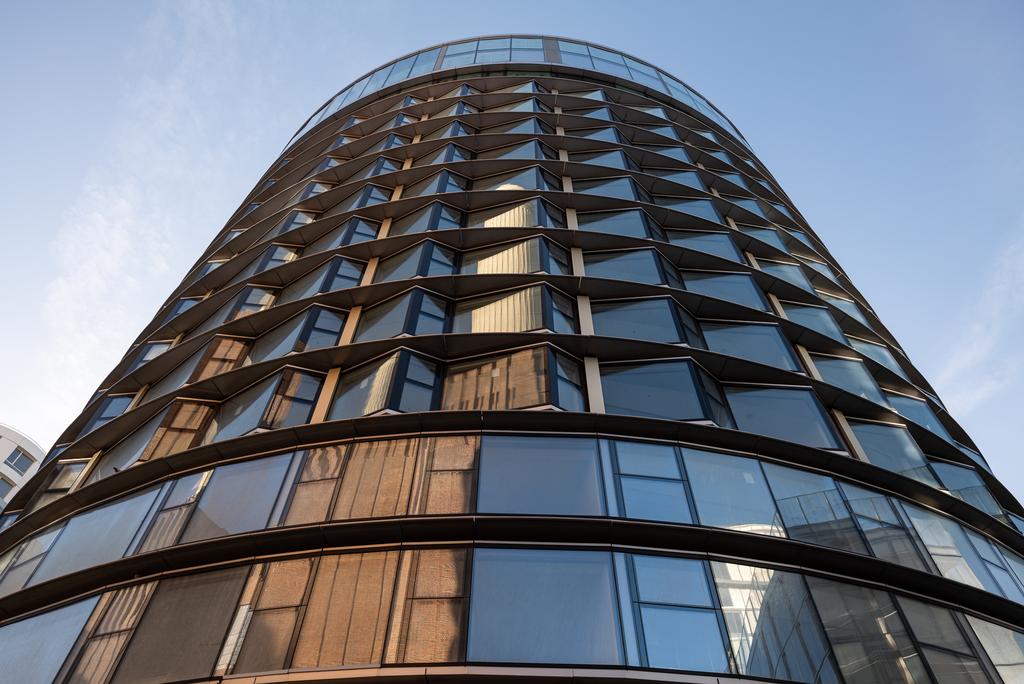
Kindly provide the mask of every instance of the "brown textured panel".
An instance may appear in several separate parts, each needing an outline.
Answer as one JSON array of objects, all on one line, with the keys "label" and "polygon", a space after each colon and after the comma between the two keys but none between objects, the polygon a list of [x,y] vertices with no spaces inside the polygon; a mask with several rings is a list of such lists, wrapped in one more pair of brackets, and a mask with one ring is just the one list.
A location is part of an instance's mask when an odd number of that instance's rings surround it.
[{"label": "brown textured panel", "polygon": [[334,445],[326,447],[312,449],[308,451],[300,478],[302,482],[334,478],[339,476],[346,446],[342,445]]},{"label": "brown textured panel", "polygon": [[96,629],[95,634],[103,634],[130,629],[135,626],[156,584],[155,582],[134,586],[119,590],[115,593],[106,610],[102,619]]},{"label": "brown textured panel", "polygon": [[500,357],[451,366],[446,375],[441,410],[498,410],[528,407],[549,403],[547,388],[546,368],[547,348],[536,348],[524,350]]},{"label": "brown textured panel", "polygon": [[333,479],[308,482],[300,482],[296,487],[283,523],[285,525],[298,525],[324,521],[327,517],[331,501],[337,483]]},{"label": "brown textured panel", "polygon": [[465,618],[467,549],[431,549],[414,552],[414,576],[407,589],[408,593],[397,649],[388,651],[397,655],[397,661],[410,663],[449,662],[461,660]]},{"label": "brown textured panel", "polygon": [[308,558],[272,563],[268,564],[263,586],[256,606],[257,610],[300,605],[304,596],[313,560]]},{"label": "brown textured panel", "polygon": [[465,435],[463,436],[451,436],[431,438],[424,440],[430,455],[431,469],[436,470],[468,470],[476,467],[476,454],[480,438],[474,435]]},{"label": "brown textured panel", "polygon": [[161,580],[113,677],[113,684],[158,684],[179,679],[210,677],[220,650],[249,569],[242,567]]},{"label": "brown textured panel", "polygon": [[177,507],[161,512],[154,521],[143,542],[138,549],[138,553],[164,548],[175,544],[192,508],[191,505]]},{"label": "brown textured panel", "polygon": [[470,512],[470,508],[475,480],[474,471],[443,471],[429,473],[425,491],[420,512],[424,514],[449,514]]},{"label": "brown textured panel", "polygon": [[398,557],[396,552],[328,556],[321,559],[306,614],[301,627],[292,667],[318,668],[380,663]]},{"label": "brown textured panel", "polygon": [[407,625],[403,635],[400,650],[400,662],[415,663],[440,662],[452,662],[460,660],[460,655],[465,609],[464,605],[465,599],[419,599],[410,601]]},{"label": "brown textured panel", "polygon": [[431,549],[417,552],[416,574],[412,589],[412,598],[444,598],[464,596],[466,592],[465,581],[465,573],[467,554],[466,549]]},{"label": "brown textured panel", "polygon": [[145,461],[163,457],[192,447],[214,413],[214,409],[210,405],[187,402],[180,402],[175,404],[167,414],[138,460]]},{"label": "brown textured panel", "polygon": [[298,608],[283,608],[258,612],[252,616],[245,635],[245,639],[233,668],[233,673],[259,672],[285,669],[288,650],[298,614]]},{"label": "brown textured panel", "polygon": [[125,643],[129,637],[129,632],[121,632],[107,636],[103,636],[92,639],[86,644],[76,665],[65,680],[65,684],[102,684],[106,681],[114,667]]},{"label": "brown textured panel", "polygon": [[206,352],[188,382],[196,382],[234,369],[245,355],[250,344],[243,340],[218,337],[208,347]]},{"label": "brown textured panel", "polygon": [[378,441],[358,444],[352,449],[346,466],[333,516],[334,519],[348,519],[405,515],[408,511],[409,497],[417,459],[417,439]]}]

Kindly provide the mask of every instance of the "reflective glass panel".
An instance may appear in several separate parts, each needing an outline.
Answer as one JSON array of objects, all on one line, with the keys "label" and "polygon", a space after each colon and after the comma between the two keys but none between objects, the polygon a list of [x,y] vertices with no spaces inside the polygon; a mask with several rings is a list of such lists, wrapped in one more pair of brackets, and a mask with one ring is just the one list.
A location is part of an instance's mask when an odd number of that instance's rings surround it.
[{"label": "reflective glass panel", "polygon": [[752,459],[690,449],[684,449],[684,458],[700,524],[740,531],[782,537],[786,536],[781,520],[758,461]]},{"label": "reflective glass panel", "polygon": [[938,484],[928,469],[925,457],[907,429],[899,425],[876,423],[865,423],[850,421],[850,427],[868,459],[871,463],[921,481],[933,486]]},{"label": "reflective glass panel", "polygon": [[857,360],[837,357],[812,355],[813,361],[824,381],[837,386],[851,393],[879,404],[886,405],[886,400],[874,379],[863,363]]},{"label": "reflective glass panel", "polygon": [[824,413],[813,392],[809,390],[747,387],[726,387],[728,402],[739,430],[760,434],[819,448],[838,449],[840,445]]},{"label": "reflective glass panel", "polygon": [[764,311],[768,310],[767,304],[759,287],[749,275],[745,274],[719,273],[684,271],[682,275],[686,290],[729,301],[752,308]]},{"label": "reflective glass panel", "polygon": [[610,554],[601,552],[510,549],[475,549],[473,561],[468,653],[469,662],[622,664],[623,656],[616,616],[616,601]]},{"label": "reflective glass panel", "polygon": [[480,479],[478,497],[478,510],[483,513],[511,513],[557,515],[606,515],[596,441],[592,439],[527,437],[487,435],[482,440],[480,460]]},{"label": "reflective glass panel", "polygon": [[680,420],[698,420],[707,418],[698,393],[690,364],[686,361],[669,361],[643,364],[615,365],[605,365],[601,367],[601,379],[607,413]]},{"label": "reflective glass panel", "polygon": [[776,325],[736,324],[721,324],[704,322],[701,328],[709,350],[738,357],[792,371],[801,371],[791,347]]}]

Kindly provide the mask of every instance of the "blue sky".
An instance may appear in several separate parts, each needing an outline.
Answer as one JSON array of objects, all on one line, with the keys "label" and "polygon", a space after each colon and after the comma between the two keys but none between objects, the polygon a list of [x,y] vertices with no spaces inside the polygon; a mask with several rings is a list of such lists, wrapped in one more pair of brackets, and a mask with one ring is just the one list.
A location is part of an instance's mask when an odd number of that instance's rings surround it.
[{"label": "blue sky", "polygon": [[141,3],[0,3],[0,73],[2,150],[0,232],[7,250],[0,273],[2,329],[0,421],[17,426],[48,447],[73,417],[303,120],[330,95],[373,67],[419,47],[472,35],[515,32],[555,33],[608,44],[657,64],[692,84],[730,116],[840,262],[1013,491],[1024,494],[1024,468],[1018,455],[1019,388],[1024,380],[1024,109],[1024,2],[890,2],[537,2],[518,0],[514,14],[481,11],[485,3],[465,2]]}]

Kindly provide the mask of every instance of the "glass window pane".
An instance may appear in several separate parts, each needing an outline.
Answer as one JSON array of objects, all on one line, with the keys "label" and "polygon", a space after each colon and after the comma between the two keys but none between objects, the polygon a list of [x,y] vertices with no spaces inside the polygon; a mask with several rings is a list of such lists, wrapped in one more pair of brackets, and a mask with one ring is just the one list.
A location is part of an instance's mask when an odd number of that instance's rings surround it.
[{"label": "glass window pane", "polygon": [[635,555],[633,561],[637,586],[637,599],[642,602],[648,602],[705,607],[714,607],[702,562],[697,560],[658,556],[649,556]]},{"label": "glass window pane", "polygon": [[607,412],[615,414],[636,415],[679,420],[695,420],[707,418],[695,385],[690,364],[684,360],[631,365],[605,365],[601,367],[601,379]]},{"label": "glass window pane", "polygon": [[952,438],[938,419],[926,402],[906,396],[888,393],[889,402],[897,412],[941,437],[947,441],[953,442]]},{"label": "glass window pane", "polygon": [[578,221],[579,229],[640,238],[650,238],[649,220],[646,214],[638,209],[621,211],[594,213],[583,213],[578,215]]},{"label": "glass window pane", "polygon": [[306,315],[300,315],[289,320],[273,329],[259,338],[254,344],[249,356],[249,362],[254,363],[273,358],[277,358],[293,351],[306,319]]},{"label": "glass window pane", "polygon": [[769,388],[727,387],[726,392],[729,404],[739,430],[795,442],[818,448],[837,449],[839,444],[827,420],[824,412],[812,391]]},{"label": "glass window pane", "polygon": [[171,578],[160,581],[113,677],[112,684],[153,684],[182,679],[204,679],[211,675],[224,638],[235,612],[236,604],[249,571],[248,566]]},{"label": "glass window pane", "polygon": [[3,654],[3,672],[5,680],[22,684],[52,684],[68,654],[86,623],[98,600],[97,596],[0,627],[0,650]]},{"label": "glass window pane", "polygon": [[667,234],[670,242],[690,249],[703,252],[734,261],[742,262],[742,258],[730,237],[725,233],[699,232],[671,230]]},{"label": "glass window pane", "polygon": [[905,373],[899,365],[890,351],[884,346],[864,341],[854,338],[849,338],[849,342],[851,346],[865,356],[871,358],[898,375],[906,379]]},{"label": "glass window pane", "polygon": [[449,365],[445,376],[442,405],[442,410],[502,410],[546,405],[551,403],[548,361],[550,352],[544,347],[536,347],[487,359],[471,361]]},{"label": "glass window pane", "polygon": [[260,426],[260,422],[268,403],[274,392],[280,377],[276,375],[265,380],[254,387],[226,401],[221,407],[211,428],[212,434],[211,441],[219,441],[236,437],[243,435]]},{"label": "glass window pane", "polygon": [[360,317],[355,338],[355,342],[393,337],[405,332],[406,320],[413,293],[409,292],[367,309]]},{"label": "glass window pane", "polygon": [[933,486],[938,485],[928,469],[925,457],[907,429],[899,425],[875,423],[863,423],[850,421],[850,428],[864,452],[869,462],[892,471],[914,478]]},{"label": "glass window pane", "polygon": [[[267,525],[271,511],[276,501],[285,474],[292,457],[291,453],[229,465],[216,468],[209,482],[196,506],[180,542],[185,543],[262,529]],[[238,504],[242,501],[246,502],[243,507]]]},{"label": "glass window pane", "polygon": [[688,524],[693,522],[683,480],[664,480],[621,475],[620,480],[624,508],[623,517],[641,520],[652,520],[675,523]]},{"label": "glass window pane", "polygon": [[477,549],[474,554],[468,653],[469,662],[622,664],[623,658],[616,616],[616,602],[610,554],[601,552],[506,549]]},{"label": "glass window pane", "polygon": [[158,487],[71,518],[64,530],[31,579],[34,584],[65,574],[116,560],[123,556],[157,495]]},{"label": "glass window pane", "polygon": [[769,273],[798,287],[808,292],[814,292],[814,289],[799,265],[794,264],[774,262],[762,260],[758,260],[758,264],[763,272]]},{"label": "glass window pane", "polygon": [[814,684],[837,683],[840,679],[834,668],[830,654],[830,648],[803,579],[798,574],[736,564],[712,562],[712,568],[730,640],[740,674],[757,677],[766,677]]},{"label": "glass window pane", "polygon": [[666,606],[642,605],[640,610],[649,667],[712,672],[728,672],[728,664],[720,632],[717,614],[713,611]]},{"label": "glass window pane", "polygon": [[701,327],[705,339],[710,350],[789,370],[801,371],[790,345],[776,325],[756,325],[703,323]]},{"label": "glass window pane", "polygon": [[393,382],[399,355],[395,354],[380,362],[367,365],[342,374],[329,414],[331,420],[357,417],[374,413],[388,407]]},{"label": "glass window pane", "polygon": [[614,441],[614,445],[618,463],[618,471],[623,474],[672,479],[681,479],[675,446],[628,441]]},{"label": "glass window pane", "polygon": [[764,470],[788,533],[791,538],[865,554],[867,550],[847,507],[832,478],[826,476],[768,463],[764,463]]},{"label": "glass window pane", "polygon": [[978,473],[974,469],[967,467],[944,462],[932,461],[932,467],[940,479],[943,486],[949,490],[951,494],[990,514],[998,517],[1002,515],[1003,511],[990,492]]},{"label": "glass window pane", "polygon": [[903,612],[905,618],[918,642],[947,649],[961,653],[971,654],[971,649],[957,624],[953,614],[950,610],[905,597],[898,597],[898,603]]},{"label": "glass window pane", "polygon": [[883,405],[887,403],[873,377],[862,362],[852,359],[812,355],[816,367],[821,375],[823,380],[864,398]]},{"label": "glass window pane", "polygon": [[1004,682],[1015,682],[1024,681],[1024,633],[1009,629],[968,615],[967,618]]},{"label": "glass window pane", "polygon": [[706,525],[741,531],[780,537],[787,536],[758,462],[752,459],[690,449],[684,449],[684,459],[700,523]]},{"label": "glass window pane", "polygon": [[885,592],[813,577],[806,578],[843,676],[848,684],[876,684],[880,682],[897,682],[909,684],[926,684],[931,681],[925,671],[905,626],[889,595]]},{"label": "glass window pane", "polygon": [[788,319],[826,336],[846,344],[846,337],[828,310],[822,307],[804,306],[787,303],[783,303],[782,307]]},{"label": "glass window pane", "polygon": [[478,501],[478,511],[486,513],[511,513],[561,515],[606,515],[596,440],[589,439],[504,436],[484,436],[481,447]]},{"label": "glass window pane", "polygon": [[893,501],[881,493],[842,483],[841,488],[874,556],[900,565],[924,571],[930,571],[923,561],[922,552],[911,532],[907,530],[901,517],[896,511]]},{"label": "glass window pane", "polygon": [[454,318],[452,332],[458,333],[503,332],[522,332],[538,330],[545,328],[544,319],[542,287],[537,286],[514,292],[457,303]]},{"label": "glass window pane", "polygon": [[666,277],[659,268],[659,258],[655,250],[646,249],[642,250],[598,253],[585,254],[585,271],[587,276],[641,282],[651,284],[662,284],[666,283]]},{"label": "glass window pane", "polygon": [[991,577],[985,567],[985,563],[972,544],[961,526],[953,520],[910,504],[904,504],[903,507],[942,575],[950,579],[1000,594],[1005,595]]},{"label": "glass window pane", "polygon": [[768,307],[760,289],[750,276],[745,274],[709,273],[686,271],[682,273],[686,290],[728,301],[756,309],[766,311]]},{"label": "glass window pane", "polygon": [[666,298],[654,298],[612,302],[596,302],[592,304],[593,323],[596,335],[678,344],[686,341],[685,337],[678,328],[673,312],[676,305],[673,300]]},{"label": "glass window pane", "polygon": [[525,241],[467,252],[463,257],[460,273],[465,274],[503,274],[507,273],[524,274],[534,273],[545,269],[542,263],[541,250],[542,244],[541,239],[536,238]]}]

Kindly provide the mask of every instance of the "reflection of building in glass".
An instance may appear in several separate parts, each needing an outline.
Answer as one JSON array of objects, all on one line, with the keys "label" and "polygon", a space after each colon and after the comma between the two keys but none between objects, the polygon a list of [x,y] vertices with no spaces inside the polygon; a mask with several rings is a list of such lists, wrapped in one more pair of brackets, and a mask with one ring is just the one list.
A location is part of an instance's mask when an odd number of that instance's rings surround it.
[{"label": "reflection of building in glass", "polygon": [[307,121],[165,303],[23,490],[9,497],[0,538],[0,665],[10,681],[79,683],[364,681],[393,676],[469,682],[492,678],[703,681],[789,681],[810,684],[1008,684],[1024,680],[1024,513],[752,150],[727,118],[689,87],[652,65],[607,48],[550,36],[505,36],[441,44],[392,61],[340,91]]}]

